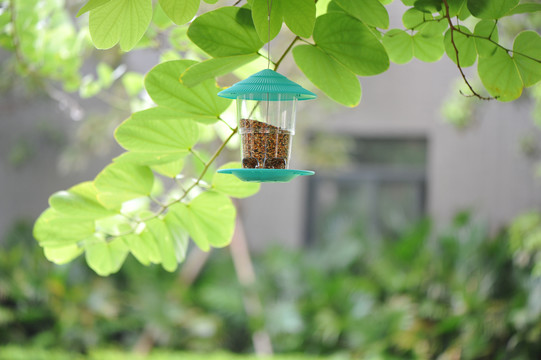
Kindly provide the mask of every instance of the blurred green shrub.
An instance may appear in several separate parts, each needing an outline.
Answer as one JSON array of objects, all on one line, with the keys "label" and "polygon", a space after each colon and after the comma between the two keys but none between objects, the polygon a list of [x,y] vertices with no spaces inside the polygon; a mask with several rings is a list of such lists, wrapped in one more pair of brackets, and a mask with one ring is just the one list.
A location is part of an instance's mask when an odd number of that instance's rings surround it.
[{"label": "blurred green shrub", "polygon": [[[369,239],[358,233],[345,234],[342,238],[328,239],[309,248],[294,250],[276,247],[254,257],[258,278],[256,287],[265,308],[265,324],[278,353],[344,354],[353,359],[541,359],[541,279],[532,274],[533,263],[517,263],[516,251],[509,241],[522,238],[516,231],[488,238],[484,229],[472,223],[468,214],[458,214],[451,227],[435,236],[430,221],[424,220],[398,238],[378,240]],[[251,352],[251,336],[242,301],[242,292],[227,250],[216,251],[195,284],[187,288],[176,274],[170,274],[157,267],[146,268],[131,260],[117,275],[100,279],[79,262],[64,266],[55,266],[45,261],[32,240],[30,224],[22,222],[15,225],[0,245],[0,344],[53,348],[92,354],[96,347],[115,347],[144,350],[156,347],[200,351],[223,349],[238,352]],[[40,359],[38,355],[25,358]]]}]

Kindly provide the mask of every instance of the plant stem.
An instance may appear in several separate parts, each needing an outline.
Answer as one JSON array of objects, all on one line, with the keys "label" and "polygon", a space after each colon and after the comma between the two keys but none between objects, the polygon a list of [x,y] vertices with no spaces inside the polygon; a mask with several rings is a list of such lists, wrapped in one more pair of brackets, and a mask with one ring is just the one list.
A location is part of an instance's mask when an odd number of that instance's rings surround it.
[{"label": "plant stem", "polygon": [[292,49],[293,45],[301,38],[298,36],[297,35],[289,45],[277,62],[275,63],[274,70],[276,71],[285,57],[289,52]]}]

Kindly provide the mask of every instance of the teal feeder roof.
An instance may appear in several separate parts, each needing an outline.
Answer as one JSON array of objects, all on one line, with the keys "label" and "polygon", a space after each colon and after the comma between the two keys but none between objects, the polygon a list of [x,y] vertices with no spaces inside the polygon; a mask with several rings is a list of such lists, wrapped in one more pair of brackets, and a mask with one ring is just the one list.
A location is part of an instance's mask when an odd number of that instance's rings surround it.
[{"label": "teal feeder roof", "polygon": [[261,101],[300,100],[316,99],[316,94],[303,88],[303,87],[284,76],[270,69],[265,69],[249,77],[218,93],[218,96],[231,99],[236,99],[240,96],[247,95],[251,95],[249,99]]}]

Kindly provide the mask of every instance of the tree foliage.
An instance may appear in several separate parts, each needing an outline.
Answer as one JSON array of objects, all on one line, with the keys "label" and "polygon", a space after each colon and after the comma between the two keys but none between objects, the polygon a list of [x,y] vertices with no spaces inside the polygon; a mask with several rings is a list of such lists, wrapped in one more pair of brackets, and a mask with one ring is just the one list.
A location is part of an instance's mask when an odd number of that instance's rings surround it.
[{"label": "tree foliage", "polygon": [[[438,61],[445,54],[456,64],[473,96],[484,98],[469,83],[462,69],[477,64],[478,75],[490,96],[500,101],[511,101],[519,98],[524,88],[538,83],[541,78],[541,35],[531,30],[517,34],[510,48],[499,41],[498,32],[500,21],[506,17],[541,12],[541,4],[506,0],[401,0],[407,8],[402,17],[403,28],[389,29],[388,0],[272,0],[272,6],[265,0],[237,1],[234,6],[214,5],[206,12],[200,11],[200,0],[161,0],[155,4],[150,0],[90,0],[79,10],[79,16],[88,12],[88,29],[95,48],[106,49],[117,45],[126,52],[141,44],[151,31],[151,23],[168,30],[167,34],[173,43],[185,27],[177,26],[189,22],[186,41],[208,55],[203,61],[177,60],[161,62],[147,74],[144,86],[156,107],[133,113],[116,131],[115,139],[127,151],[112,161],[95,179],[51,195],[48,208],[36,222],[34,234],[50,260],[61,263],[69,261],[84,252],[88,263],[98,274],[107,275],[118,270],[129,252],[144,264],[158,263],[171,272],[185,256],[189,236],[203,250],[228,245],[234,228],[235,209],[230,198],[250,196],[258,191],[258,186],[223,177],[214,172],[214,162],[238,131],[229,124],[223,141],[210,157],[198,152],[199,134],[214,123],[226,123],[224,116],[232,101],[218,97],[215,77],[229,73],[259,58],[266,58],[276,70],[290,51],[298,68],[317,88],[334,101],[347,106],[357,106],[362,94],[358,76],[372,76],[385,72],[392,62],[400,64],[416,59],[427,62]],[[2,46],[14,51],[22,64],[33,63],[35,49],[21,46],[24,27],[16,18],[34,17],[23,1],[3,1],[7,10],[0,14],[0,25],[12,24],[12,30],[0,38]],[[291,37],[288,48],[276,60],[263,49],[270,36]],[[56,67],[69,89],[80,87],[76,74],[79,69],[76,62],[73,68]],[[198,163],[199,172],[194,178],[181,176],[187,160]],[[51,37],[44,42],[53,48],[62,42]],[[161,183],[165,177],[171,184],[165,191]],[[270,29],[267,15],[270,8],[271,14]],[[210,5],[216,0],[204,0]]]}]

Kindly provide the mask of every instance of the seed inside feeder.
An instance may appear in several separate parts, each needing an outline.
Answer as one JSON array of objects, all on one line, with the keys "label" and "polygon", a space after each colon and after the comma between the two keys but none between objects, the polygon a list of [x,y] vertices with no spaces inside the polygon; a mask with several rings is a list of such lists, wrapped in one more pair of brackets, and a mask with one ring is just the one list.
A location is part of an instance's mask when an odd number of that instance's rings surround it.
[{"label": "seed inside feeder", "polygon": [[240,131],[242,139],[242,148],[243,168],[257,168],[284,169],[288,168],[288,161],[290,152],[291,132],[259,121],[248,119],[240,119]]}]

